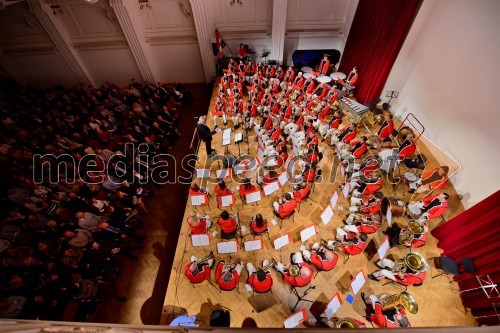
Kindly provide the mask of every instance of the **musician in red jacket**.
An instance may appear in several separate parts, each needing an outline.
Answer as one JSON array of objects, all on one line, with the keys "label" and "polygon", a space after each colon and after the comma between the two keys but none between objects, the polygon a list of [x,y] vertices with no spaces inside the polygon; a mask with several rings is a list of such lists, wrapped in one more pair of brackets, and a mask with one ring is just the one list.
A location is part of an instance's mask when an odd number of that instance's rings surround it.
[{"label": "musician in red jacket", "polygon": [[368,214],[357,214],[351,213],[348,218],[343,222],[347,225],[343,229],[350,232],[360,233],[371,234],[377,231],[380,227],[382,223],[382,217],[380,213]]},{"label": "musician in red jacket", "polygon": [[293,199],[291,194],[286,192],[284,196],[279,198],[278,201],[274,202],[273,203],[274,212],[282,218],[284,218],[288,216],[296,209],[297,205],[297,203],[295,199]]},{"label": "musician in red jacket", "polygon": [[[368,275],[368,278],[378,282],[383,278],[387,278],[395,282],[405,286],[418,285],[422,284],[425,279],[426,273],[430,266],[426,263],[424,268],[420,271],[415,271],[408,267],[401,261],[396,262],[389,259],[382,259],[374,264],[381,269]],[[395,270],[399,272],[396,273],[392,272]],[[403,267],[399,271],[398,267]]]},{"label": "musician in red jacket", "polygon": [[256,186],[252,184],[250,178],[246,178],[242,181],[244,182],[239,186],[240,198],[244,199],[247,194],[252,193],[258,190]]},{"label": "musician in red jacket", "polygon": [[278,263],[275,268],[282,273],[285,282],[295,287],[301,287],[305,286],[310,283],[313,277],[313,272],[311,268],[308,264],[304,262],[301,252],[297,252],[291,255],[291,264],[286,265],[286,266],[282,263]]},{"label": "musician in red jacket", "polygon": [[227,211],[223,211],[220,215],[220,216],[217,222],[220,225],[221,229],[221,237],[224,239],[230,239],[235,237],[237,230],[237,222],[235,218],[230,216],[228,212]]},{"label": "musician in red jacket", "polygon": [[390,137],[393,133],[394,127],[393,116],[390,114],[386,114],[384,117],[384,121],[381,126],[381,127],[377,133],[379,143],[383,142]]},{"label": "musician in red jacket", "polygon": [[450,196],[446,193],[436,194],[437,195],[428,196],[424,198],[420,201],[422,204],[421,210],[422,214],[420,217],[421,221],[433,219],[440,216],[447,210],[448,206],[447,200]]},{"label": "musician in red jacket", "polygon": [[269,260],[265,259],[262,264],[263,268],[260,268],[256,270],[252,263],[247,263],[248,277],[247,282],[256,292],[261,293],[265,293],[272,289],[273,281],[271,273],[269,264]]},{"label": "musician in red jacket", "polygon": [[[411,236],[412,235],[411,239],[406,239],[404,243],[405,247],[418,248],[424,246],[426,243],[427,238],[427,234],[429,230],[425,222],[422,222],[421,224],[423,228],[422,232],[418,233],[411,232]],[[408,226],[404,226],[402,229],[397,223],[393,223],[390,227],[386,229],[385,233],[389,239],[389,244],[391,248],[400,245],[400,238],[401,232],[405,232],[406,229],[408,229]]]},{"label": "musician in red jacket", "polygon": [[341,153],[341,160],[343,161],[355,159],[360,159],[366,152],[368,148],[368,144],[367,143],[368,139],[366,136],[362,136],[361,140],[352,140],[350,143],[351,148],[348,150],[342,150]]},{"label": "musician in red jacket", "polygon": [[263,216],[259,213],[254,216],[253,216],[251,221],[250,222],[250,227],[254,235],[255,234],[260,234],[265,233],[268,229],[268,223],[267,219],[263,218]]},{"label": "musician in red jacket", "polygon": [[349,255],[355,255],[359,254],[363,252],[366,246],[367,235],[364,233],[353,232],[347,231],[342,228],[337,228],[337,233],[336,237],[341,243],[338,248],[343,252]]},{"label": "musician in red jacket", "polygon": [[333,247],[334,241],[330,240],[325,244],[321,244],[317,242],[311,247],[311,251],[305,250],[302,251],[304,259],[308,262],[313,264],[318,270],[329,271],[333,269],[336,265],[338,260],[338,255],[334,251]]},{"label": "musician in red jacket", "polygon": [[441,167],[428,171],[424,172],[419,180],[416,181],[409,184],[410,189],[410,193],[421,193],[442,188],[447,182],[448,178],[449,166],[441,166]]},{"label": "musician in red jacket", "polygon": [[190,233],[193,235],[197,235],[205,233],[207,229],[211,228],[211,223],[210,218],[207,214],[204,218],[200,216],[194,212],[191,212],[190,215],[187,220],[188,225],[190,229]]},{"label": "musician in red jacket", "polygon": [[351,197],[351,206],[348,211],[355,212],[359,212],[365,214],[371,214],[379,212],[381,207],[381,201],[384,197],[383,193],[377,191],[373,194],[361,198],[357,197]]},{"label": "musician in red jacket", "polygon": [[345,144],[349,143],[356,137],[357,133],[357,123],[353,123],[348,126],[344,128],[338,136],[336,136],[332,135],[332,137],[330,145],[333,145],[338,144],[339,148]]},{"label": "musician in red jacket", "polygon": [[303,181],[302,181],[294,188],[293,193],[293,197],[296,201],[298,203],[302,203],[304,200],[309,194],[311,189],[309,184]]},{"label": "musician in red jacket", "polygon": [[399,307],[384,310],[381,301],[388,295],[384,294],[379,296],[373,295],[366,297],[362,291],[361,297],[366,306],[370,308],[371,311],[370,320],[374,325],[380,328],[392,328],[407,327],[411,327],[407,317],[406,316],[406,312],[403,308]]},{"label": "musician in red jacket", "polygon": [[353,192],[353,196],[360,197],[358,196],[372,194],[381,189],[383,184],[383,179],[379,170],[373,170],[369,176],[362,179],[355,180],[351,181],[350,185],[351,189],[355,189]]},{"label": "musician in red jacket", "polygon": [[211,269],[214,263],[214,259],[211,258],[200,262],[196,256],[192,256],[190,262],[186,265],[184,269],[186,278],[192,283],[200,283],[206,280],[210,279]]},{"label": "musician in red jacket", "polygon": [[398,153],[400,161],[401,160],[403,160],[412,156],[415,152],[417,147],[415,142],[411,133],[408,133],[405,139],[401,145],[400,145]]},{"label": "musician in red jacket", "polygon": [[322,76],[327,75],[330,66],[330,62],[327,54],[325,54],[323,59],[321,60],[319,64],[316,72],[314,72],[316,76]]},{"label": "musician in red jacket", "polygon": [[353,68],[345,80],[344,80],[340,78],[337,80],[342,83],[341,84],[345,86],[347,84],[353,87],[354,87],[358,79],[358,76],[357,67],[353,67]]},{"label": "musician in red jacket", "polygon": [[238,287],[241,272],[243,264],[239,258],[236,262],[236,264],[231,262],[227,263],[224,261],[220,261],[217,267],[216,272],[216,281],[219,286],[221,290],[230,291]]}]

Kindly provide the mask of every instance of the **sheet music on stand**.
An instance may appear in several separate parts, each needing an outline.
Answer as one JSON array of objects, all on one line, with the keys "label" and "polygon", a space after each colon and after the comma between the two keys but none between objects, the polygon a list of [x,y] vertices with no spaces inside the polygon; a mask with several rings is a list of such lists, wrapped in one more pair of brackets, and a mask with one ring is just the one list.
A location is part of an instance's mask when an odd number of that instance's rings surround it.
[{"label": "sheet music on stand", "polygon": [[234,143],[237,144],[243,142],[243,133],[236,133],[234,137]]},{"label": "sheet music on stand", "polygon": [[221,145],[224,146],[229,145],[231,142],[231,130],[232,129],[228,128],[224,130],[223,129],[222,136],[222,141]]}]

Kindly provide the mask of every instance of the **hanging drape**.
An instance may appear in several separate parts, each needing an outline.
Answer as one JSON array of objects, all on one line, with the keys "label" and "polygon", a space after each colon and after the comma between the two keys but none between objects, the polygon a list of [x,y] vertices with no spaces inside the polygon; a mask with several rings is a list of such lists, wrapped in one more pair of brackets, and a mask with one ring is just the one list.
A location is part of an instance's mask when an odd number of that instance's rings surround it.
[{"label": "hanging drape", "polygon": [[[491,316],[494,312],[492,303],[500,303],[500,298],[488,298],[481,288],[476,276],[488,276],[495,283],[500,283],[500,191],[497,192],[439,227],[431,232],[439,241],[437,246],[444,250],[443,255],[453,259],[459,264],[460,273],[455,279],[459,285],[464,306],[470,308],[480,324],[498,325],[500,320],[495,316]],[[465,273],[460,263],[463,257],[471,258],[477,271],[472,274]]]},{"label": "hanging drape", "polygon": [[354,65],[358,67],[359,78],[356,84],[357,89],[356,97],[359,102],[364,103],[373,101],[374,97],[380,96],[384,85],[401,48],[423,1],[419,0],[360,0],[352,24],[341,61],[339,71],[349,74]]}]

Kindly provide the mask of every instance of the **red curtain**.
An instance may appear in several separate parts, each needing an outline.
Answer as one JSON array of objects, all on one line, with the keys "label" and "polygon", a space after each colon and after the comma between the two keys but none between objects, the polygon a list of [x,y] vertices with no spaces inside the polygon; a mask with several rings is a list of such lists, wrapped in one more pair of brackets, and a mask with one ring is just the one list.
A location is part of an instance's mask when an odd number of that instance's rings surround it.
[{"label": "red curtain", "polygon": [[353,67],[357,65],[359,77],[356,85],[357,89],[356,98],[361,103],[371,102],[375,97],[379,97],[389,74],[417,14],[423,0],[360,0],[348,37],[340,65],[339,71],[349,74]]},{"label": "red curtain", "polygon": [[461,291],[471,290],[461,294],[464,306],[471,309],[479,324],[490,325],[499,325],[498,317],[491,315],[495,313],[491,303],[500,303],[500,298],[488,298],[481,288],[476,276],[489,276],[493,283],[500,284],[500,191],[497,192],[431,232],[439,240],[438,246],[444,250],[443,255],[454,259],[459,265],[464,257],[471,258],[477,270],[472,274],[465,273],[462,266],[460,266],[460,273],[455,279],[458,283]]}]

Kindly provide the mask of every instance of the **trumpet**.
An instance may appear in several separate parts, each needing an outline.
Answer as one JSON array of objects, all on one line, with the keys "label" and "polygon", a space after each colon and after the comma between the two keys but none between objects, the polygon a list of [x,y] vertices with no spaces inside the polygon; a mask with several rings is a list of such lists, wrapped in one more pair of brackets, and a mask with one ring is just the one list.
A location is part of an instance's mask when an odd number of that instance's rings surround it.
[{"label": "trumpet", "polygon": [[200,259],[194,262],[195,264],[199,265],[209,260],[209,259],[213,259],[214,257],[214,255],[212,251],[211,253]]},{"label": "trumpet", "polygon": [[270,262],[265,266],[262,267],[262,270],[266,272],[267,271],[276,264],[276,261],[272,258]]}]

